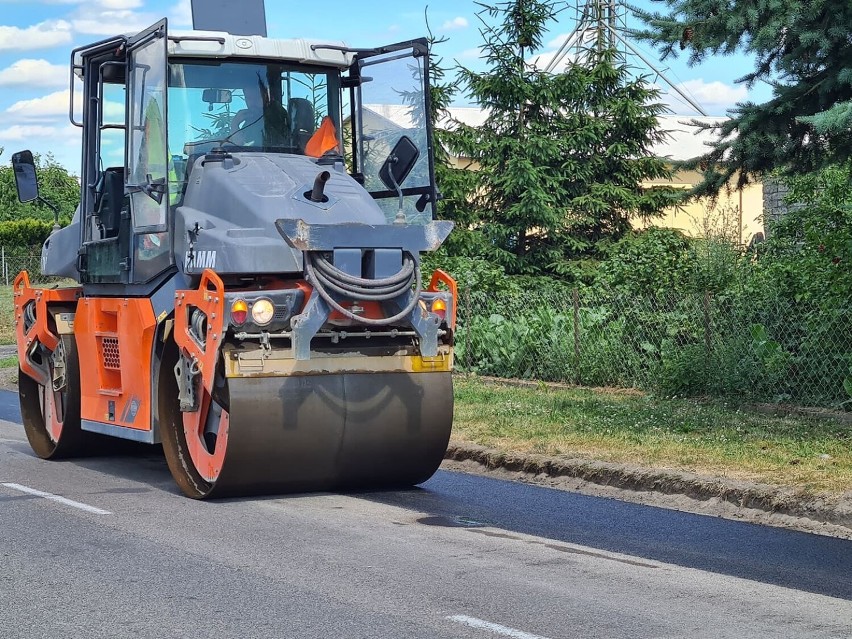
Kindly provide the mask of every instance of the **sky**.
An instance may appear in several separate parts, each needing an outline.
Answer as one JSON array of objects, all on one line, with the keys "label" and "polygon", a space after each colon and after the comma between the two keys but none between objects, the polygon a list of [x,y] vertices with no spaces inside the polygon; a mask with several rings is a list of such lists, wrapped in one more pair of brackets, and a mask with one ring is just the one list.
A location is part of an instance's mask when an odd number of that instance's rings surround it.
[{"label": "sky", "polygon": [[[78,172],[80,132],[68,122],[68,69],[70,49],[117,34],[136,32],[166,16],[171,30],[191,29],[190,0],[0,0],[0,147],[5,147],[0,163],[7,163],[13,152],[26,148],[41,154],[50,153],[72,172]],[[370,47],[426,36],[426,2],[399,0],[395,3],[371,0],[325,0],[318,2],[266,0],[269,37],[283,38],[297,37],[342,40],[355,47]],[[690,69],[683,58],[658,62],[659,56],[645,45],[633,44],[710,115],[721,116],[738,101],[768,99],[768,88],[759,85],[751,92],[734,81],[753,68],[751,59],[741,55],[719,58]],[[428,0],[428,21],[434,35],[449,38],[434,51],[450,66],[455,62],[475,70],[483,70],[480,8],[474,0]],[[576,3],[572,0],[548,30],[545,47],[536,53],[541,61],[550,59],[573,29]],[[666,100],[675,114],[696,115],[687,103],[670,93]],[[629,62],[650,75],[652,81],[667,89],[665,82],[633,56]],[[648,0],[635,0],[640,7]],[[628,18],[628,26],[636,24]]]}]

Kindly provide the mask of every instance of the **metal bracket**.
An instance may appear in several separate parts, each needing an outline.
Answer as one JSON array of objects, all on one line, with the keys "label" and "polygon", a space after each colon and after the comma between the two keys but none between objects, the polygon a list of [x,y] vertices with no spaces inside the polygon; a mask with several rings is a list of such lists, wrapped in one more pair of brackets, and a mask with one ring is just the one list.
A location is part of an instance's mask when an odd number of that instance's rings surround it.
[{"label": "metal bracket", "polygon": [[199,400],[197,390],[197,383],[200,376],[200,371],[197,358],[190,359],[182,354],[174,369],[179,391],[179,397],[180,410],[183,412],[195,412],[199,410]]},{"label": "metal bracket", "polygon": [[[35,340],[28,348],[26,355],[27,362],[38,375],[37,377],[33,377],[39,385],[46,386],[53,383],[47,363],[47,359],[52,356],[51,352],[42,344]],[[42,363],[37,363],[33,356],[39,350],[39,361]]]},{"label": "metal bracket", "polygon": [[320,296],[317,291],[313,290],[303,312],[291,318],[292,340],[292,346],[295,360],[309,360],[311,340],[325,323],[331,313],[330,307]]},{"label": "metal bracket", "polygon": [[263,350],[264,356],[265,358],[272,351],[270,340],[270,334],[266,331],[262,331],[260,338],[260,344]]},{"label": "metal bracket", "polygon": [[[442,320],[436,315],[427,311],[420,303],[416,304],[409,317],[409,322],[419,338],[420,354],[424,357],[435,357],[438,353],[438,344],[439,328]],[[390,306],[393,314],[401,312],[411,301],[412,296],[419,297],[417,292],[412,292],[407,296],[402,296],[385,303]]]},{"label": "metal bracket", "polygon": [[65,387],[67,382],[66,377],[66,361],[67,363],[66,353],[63,341],[60,339],[55,350],[51,356],[53,360],[53,366],[52,387],[55,392],[61,392]]}]

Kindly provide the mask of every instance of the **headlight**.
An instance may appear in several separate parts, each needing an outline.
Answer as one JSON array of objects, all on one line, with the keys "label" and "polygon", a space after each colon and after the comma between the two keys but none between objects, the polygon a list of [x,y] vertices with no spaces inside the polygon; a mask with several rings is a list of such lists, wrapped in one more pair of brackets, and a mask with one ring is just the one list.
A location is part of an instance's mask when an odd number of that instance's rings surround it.
[{"label": "headlight", "polygon": [[255,324],[262,326],[270,323],[274,316],[274,307],[271,301],[267,299],[259,299],[253,303],[251,310],[252,319]]}]

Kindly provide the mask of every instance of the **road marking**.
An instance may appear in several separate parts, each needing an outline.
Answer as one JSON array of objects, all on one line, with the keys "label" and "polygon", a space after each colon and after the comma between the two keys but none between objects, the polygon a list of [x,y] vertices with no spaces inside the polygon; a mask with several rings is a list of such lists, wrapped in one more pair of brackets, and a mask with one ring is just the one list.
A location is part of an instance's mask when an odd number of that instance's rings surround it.
[{"label": "road marking", "polygon": [[448,620],[474,628],[491,632],[500,635],[510,637],[514,639],[546,639],[548,638],[522,631],[505,626],[465,615],[455,615],[446,617]]},{"label": "road marking", "polygon": [[14,483],[2,483],[1,485],[14,490],[33,495],[57,502],[62,504],[80,509],[94,514],[103,515],[111,515],[111,512],[92,506],[53,494],[41,491],[18,484]]}]

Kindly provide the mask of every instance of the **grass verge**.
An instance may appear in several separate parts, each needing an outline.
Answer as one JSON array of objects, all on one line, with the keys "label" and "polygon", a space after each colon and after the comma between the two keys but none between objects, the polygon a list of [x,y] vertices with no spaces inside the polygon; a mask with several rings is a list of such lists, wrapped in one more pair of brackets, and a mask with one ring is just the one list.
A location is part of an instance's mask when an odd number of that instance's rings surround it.
[{"label": "grass verge", "polygon": [[720,401],[666,400],[639,394],[593,389],[570,389],[546,387],[526,388],[489,382],[469,377],[455,378],[455,402],[454,441],[469,442],[506,452],[532,453],[569,458],[581,458],[691,472],[798,488],[806,491],[840,493],[852,489],[852,427],[831,420],[802,417],[778,417],[740,411]]},{"label": "grass verge", "polygon": [[10,344],[15,343],[14,318],[14,307],[12,290],[12,286],[0,286],[0,344]]}]

